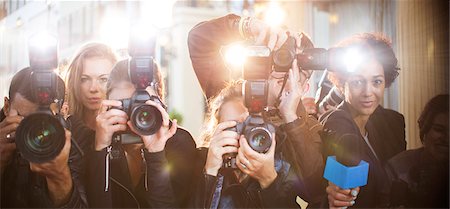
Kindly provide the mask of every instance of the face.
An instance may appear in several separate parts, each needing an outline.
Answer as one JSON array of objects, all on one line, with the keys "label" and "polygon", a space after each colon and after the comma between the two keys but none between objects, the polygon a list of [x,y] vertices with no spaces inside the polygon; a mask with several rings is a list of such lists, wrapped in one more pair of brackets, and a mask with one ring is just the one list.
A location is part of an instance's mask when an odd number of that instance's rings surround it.
[{"label": "face", "polygon": [[435,116],[430,129],[424,136],[424,145],[425,149],[429,151],[432,155],[434,157],[439,160],[448,160],[449,150],[449,123],[448,112],[446,113],[441,113]]},{"label": "face", "polygon": [[11,100],[10,107],[8,113],[9,116],[17,116],[17,115],[25,117],[37,111],[38,107],[38,105],[31,102],[21,95],[22,94],[17,93],[13,99]]},{"label": "face", "polygon": [[103,58],[90,58],[84,60],[83,65],[83,71],[81,77],[81,94],[80,96],[83,106],[89,110],[96,111],[101,107],[101,102],[106,96],[106,84],[110,73],[113,67],[113,63],[107,59]]},{"label": "face", "polygon": [[236,121],[240,123],[242,123],[246,119],[249,114],[247,109],[244,105],[242,99],[233,99],[222,104],[222,105],[219,111],[219,123],[226,121]]},{"label": "face", "polygon": [[374,59],[372,59],[363,65],[347,78],[345,82],[344,87],[345,101],[349,103],[355,115],[359,115],[370,116],[374,112],[376,108],[379,104],[384,94],[385,84],[385,78],[383,68],[381,64]]},{"label": "face", "polygon": [[[269,85],[268,102],[268,106],[273,106],[275,103],[282,88],[284,80],[285,72],[279,72],[273,71],[270,76],[268,81]],[[306,85],[309,77],[310,77],[311,73],[307,71],[301,70],[300,71],[300,78],[298,82],[299,84],[298,86],[301,93],[307,91]],[[288,81],[286,81],[286,84],[283,91],[286,92],[292,91],[292,87]],[[293,70],[298,70],[298,68],[297,68]],[[282,96],[284,95],[283,93]]]},{"label": "face", "polygon": [[[136,90],[134,86],[131,82],[127,81],[121,81],[114,85],[114,86],[110,92],[109,97],[109,99],[114,100],[118,100],[130,98],[132,97]],[[152,87],[147,87],[146,90],[149,94],[149,95],[158,96],[157,94]]]}]

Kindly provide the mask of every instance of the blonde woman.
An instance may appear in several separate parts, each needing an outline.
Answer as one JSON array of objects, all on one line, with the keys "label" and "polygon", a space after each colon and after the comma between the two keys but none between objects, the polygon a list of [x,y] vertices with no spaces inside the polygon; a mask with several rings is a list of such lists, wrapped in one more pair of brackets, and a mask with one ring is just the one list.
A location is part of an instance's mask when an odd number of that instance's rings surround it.
[{"label": "blonde woman", "polygon": [[69,93],[68,98],[69,110],[69,114],[79,119],[87,126],[92,129],[95,129],[96,120],[97,113],[101,106],[101,102],[106,96],[106,84],[110,73],[118,58],[110,47],[101,43],[88,43],[81,47],[72,60],[68,68],[67,88]]}]

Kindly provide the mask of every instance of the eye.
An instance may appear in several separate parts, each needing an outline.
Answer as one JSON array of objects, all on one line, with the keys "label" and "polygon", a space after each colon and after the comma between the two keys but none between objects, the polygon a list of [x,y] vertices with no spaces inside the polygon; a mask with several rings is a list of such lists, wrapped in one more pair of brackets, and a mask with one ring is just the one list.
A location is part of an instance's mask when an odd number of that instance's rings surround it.
[{"label": "eye", "polygon": [[384,80],[380,79],[377,79],[373,81],[374,85],[378,86],[384,83]]},{"label": "eye", "polygon": [[103,77],[98,80],[102,83],[106,83],[108,80],[108,78]]},{"label": "eye", "polygon": [[85,77],[82,77],[81,79],[81,83],[85,83],[85,82],[89,81],[89,78]]},{"label": "eye", "polygon": [[364,81],[360,80],[354,80],[349,82],[351,86],[355,87],[359,87],[363,85],[364,83]]}]

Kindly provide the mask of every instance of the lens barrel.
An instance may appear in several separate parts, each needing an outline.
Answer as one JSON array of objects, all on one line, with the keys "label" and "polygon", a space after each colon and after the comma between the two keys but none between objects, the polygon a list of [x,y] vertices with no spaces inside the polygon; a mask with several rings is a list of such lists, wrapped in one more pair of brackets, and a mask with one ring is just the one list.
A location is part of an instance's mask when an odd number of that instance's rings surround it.
[{"label": "lens barrel", "polygon": [[42,163],[47,162],[55,158],[62,150],[65,144],[65,131],[63,126],[59,120],[53,115],[45,113],[36,113],[29,116],[25,117],[19,125],[16,131],[16,145],[22,156],[30,162],[37,163]]},{"label": "lens barrel", "polygon": [[162,125],[162,116],[159,110],[155,107],[151,105],[143,104],[141,105],[137,105],[132,111],[130,117],[133,126],[137,132],[141,135],[151,135],[155,133],[159,130]]}]

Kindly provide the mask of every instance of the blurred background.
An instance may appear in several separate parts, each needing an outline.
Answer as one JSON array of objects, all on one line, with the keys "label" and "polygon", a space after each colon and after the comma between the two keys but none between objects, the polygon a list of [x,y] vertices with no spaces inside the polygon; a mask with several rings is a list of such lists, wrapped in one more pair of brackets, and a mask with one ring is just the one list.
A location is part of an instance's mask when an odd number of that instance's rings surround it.
[{"label": "blurred background", "polygon": [[[232,13],[259,17],[271,24],[282,24],[294,31],[303,31],[310,35],[316,46],[327,48],[347,37],[359,32],[381,32],[391,38],[401,69],[399,78],[385,93],[384,106],[404,114],[406,121],[406,133],[409,149],[421,146],[416,122],[426,102],[435,95],[449,92],[449,2],[445,0],[426,1],[422,0],[309,0],[287,1],[231,0],[215,1],[199,0],[95,1],[60,1],[0,0],[0,96],[7,96],[10,81],[15,72],[29,65],[27,47],[27,39],[34,33],[45,30],[58,35],[59,43],[60,76],[65,76],[65,67],[70,61],[71,57],[82,44],[89,41],[99,41],[107,43],[115,49],[122,58],[127,58],[126,50],[128,38],[128,29],[134,21],[146,21],[159,29],[159,36],[157,46],[157,57],[167,83],[167,101],[171,115],[182,119],[182,125],[190,131],[195,138],[200,134],[206,103],[190,62],[187,44],[187,36],[190,29],[200,22]],[[311,81],[311,87],[307,96],[314,97],[322,73],[315,72]]]}]

